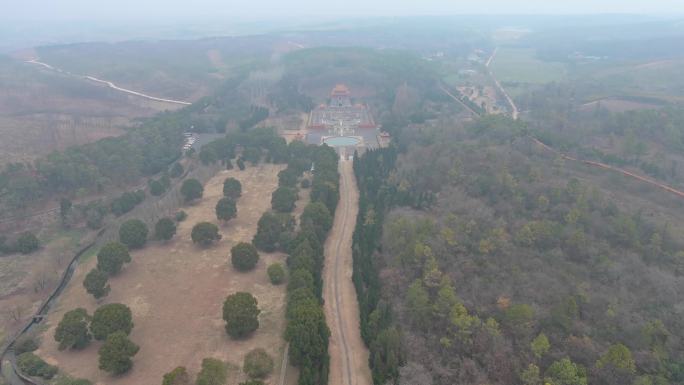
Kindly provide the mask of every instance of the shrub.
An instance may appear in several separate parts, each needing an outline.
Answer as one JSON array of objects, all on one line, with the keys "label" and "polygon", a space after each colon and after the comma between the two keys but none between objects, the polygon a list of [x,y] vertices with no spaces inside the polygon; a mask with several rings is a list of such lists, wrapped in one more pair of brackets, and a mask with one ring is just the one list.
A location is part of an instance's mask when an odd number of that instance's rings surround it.
[{"label": "shrub", "polygon": [[227,221],[236,217],[237,215],[237,209],[235,201],[232,198],[224,197],[217,202],[215,209],[216,215],[219,220]]},{"label": "shrub", "polygon": [[34,337],[29,336],[25,336],[18,339],[14,344],[14,351],[16,355],[19,355],[26,352],[30,352],[35,351],[39,347],[38,343]]},{"label": "shrub", "polygon": [[129,335],[134,325],[132,321],[132,314],[129,308],[125,305],[117,303],[102,305],[94,313],[90,328],[94,338],[98,340],[105,340],[107,336],[116,332],[122,332]]},{"label": "shrub", "polygon": [[163,240],[170,240],[175,235],[177,230],[176,225],[171,218],[162,218],[155,224],[155,235],[156,239]]},{"label": "shrub", "polygon": [[110,286],[107,284],[108,276],[107,274],[96,268],[94,268],[87,274],[83,282],[83,285],[88,293],[94,296],[95,299],[99,299],[103,297],[107,296],[110,291]]},{"label": "shrub", "polygon": [[190,202],[197,199],[201,198],[203,195],[203,187],[200,182],[196,179],[188,179],[183,182],[180,191],[183,196],[186,202]]},{"label": "shrub", "polygon": [[185,211],[181,210],[182,211],[178,211],[175,215],[175,219],[177,222],[181,222],[187,219],[187,214]]},{"label": "shrub", "polygon": [[212,242],[220,240],[221,236],[218,232],[218,227],[212,223],[206,222],[200,222],[193,227],[191,234],[192,241],[201,245],[206,246],[212,243]]},{"label": "shrub", "polygon": [[280,263],[273,263],[268,267],[267,272],[270,280],[272,284],[277,285],[282,284],[285,279],[285,271],[283,267]]},{"label": "shrub", "polygon": [[17,357],[17,365],[22,372],[30,376],[41,377],[48,380],[54,377],[58,370],[58,368],[48,364],[43,360],[41,358],[30,352],[26,352]]},{"label": "shrub", "polygon": [[241,171],[245,170],[245,165],[244,161],[241,157],[237,159],[237,163],[238,167]]},{"label": "shrub", "polygon": [[241,183],[237,179],[230,177],[232,178],[227,178],[224,182],[223,188],[223,192],[224,196],[237,200],[241,195],[242,190]]},{"label": "shrub", "polygon": [[190,385],[190,378],[185,367],[179,366],[172,370],[171,372],[167,373],[163,376],[163,380],[162,385]]},{"label": "shrub", "polygon": [[111,276],[119,273],[124,263],[130,262],[131,258],[127,248],[124,244],[117,242],[111,242],[104,245],[97,254],[97,269]]},{"label": "shrub", "polygon": [[55,385],[93,385],[92,382],[86,379],[78,379],[65,376],[60,378],[56,381]]},{"label": "shrub", "polygon": [[15,249],[19,252],[23,254],[27,254],[31,253],[36,250],[40,247],[40,243],[37,237],[33,233],[29,232],[24,232],[17,238]]},{"label": "shrub", "polygon": [[55,341],[59,342],[58,350],[73,349],[81,349],[87,346],[90,342],[92,337],[88,329],[88,324],[90,321],[90,317],[84,308],[78,308],[65,313],[56,329],[54,337]]},{"label": "shrub", "polygon": [[202,368],[197,377],[196,385],[225,385],[227,380],[227,365],[219,360],[211,358],[205,358],[202,362]]},{"label": "shrub", "polygon": [[60,378],[55,382],[55,385],[93,385],[92,382],[86,379],[79,379],[65,376]]},{"label": "shrub", "polygon": [[131,358],[139,351],[139,347],[127,338],[127,334],[122,331],[118,331],[107,336],[106,340],[99,350],[99,368],[114,375],[119,375],[128,371],[133,365]]},{"label": "shrub", "polygon": [[258,303],[256,299],[252,294],[245,292],[238,292],[227,297],[223,306],[223,318],[226,322],[225,328],[227,333],[234,338],[242,338],[247,336],[256,330],[259,326],[258,316],[261,311],[257,308]]},{"label": "shrub", "polygon": [[259,257],[258,253],[256,249],[253,245],[249,243],[241,242],[234,246],[231,250],[231,258],[232,264],[237,270],[242,271],[248,271],[253,269],[258,261]]},{"label": "shrub", "polygon": [[147,241],[148,229],[144,222],[137,219],[132,219],[125,222],[120,226],[119,235],[120,242],[126,245],[131,249],[135,249],[143,247]]},{"label": "shrub", "polygon": [[300,184],[301,188],[306,189],[310,188],[310,180],[308,179],[303,179]]},{"label": "shrub", "polygon": [[273,370],[274,364],[273,360],[264,349],[258,348],[249,352],[245,357],[243,365],[243,370],[250,378],[264,378],[270,374]]}]

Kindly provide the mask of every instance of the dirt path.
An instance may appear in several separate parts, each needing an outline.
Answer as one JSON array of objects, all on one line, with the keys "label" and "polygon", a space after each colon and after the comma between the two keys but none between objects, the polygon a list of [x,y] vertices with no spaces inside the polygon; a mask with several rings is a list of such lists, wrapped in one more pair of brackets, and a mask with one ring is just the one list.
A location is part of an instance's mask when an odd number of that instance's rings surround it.
[{"label": "dirt path", "polygon": [[107,85],[109,87],[115,90],[147,99],[167,103],[185,105],[190,105],[193,103],[182,101],[156,97],[132,90],[117,86],[117,85],[110,81],[99,79],[95,77],[86,75],[77,75],[60,69],[43,62],[37,61],[36,59],[25,61],[27,63],[39,65],[52,70],[65,74],[84,78],[91,81]]},{"label": "dirt path", "polygon": [[359,309],[354,287],[351,279],[352,271],[352,236],[358,211],[358,194],[351,161],[340,161],[341,180],[340,187],[340,199],[337,209],[332,230],[325,244],[325,258],[323,299],[324,297],[326,319],[331,331],[329,350],[330,358],[330,368],[329,385],[371,385],[372,383],[368,362],[369,353],[360,336]]}]

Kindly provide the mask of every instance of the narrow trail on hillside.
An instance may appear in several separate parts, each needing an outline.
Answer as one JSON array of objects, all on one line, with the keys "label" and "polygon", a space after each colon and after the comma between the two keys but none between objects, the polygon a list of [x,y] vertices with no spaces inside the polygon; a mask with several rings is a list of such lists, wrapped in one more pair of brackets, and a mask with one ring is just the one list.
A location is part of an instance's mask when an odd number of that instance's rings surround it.
[{"label": "narrow trail on hillside", "polygon": [[651,185],[673,194],[684,199],[684,191],[679,190],[664,184],[643,176],[612,166],[599,162],[579,159],[568,155],[556,150],[545,144],[536,138],[529,136],[532,141],[546,150],[558,155],[563,159],[582,163],[594,167],[619,173],[623,175]]},{"label": "narrow trail on hillside", "polygon": [[122,92],[150,100],[175,104],[187,105],[191,105],[192,103],[184,101],[162,98],[153,96],[118,86],[110,81],[99,79],[95,77],[87,75],[80,75],[71,73],[52,66],[46,63],[34,59],[25,62],[32,64],[36,64],[57,72],[86,79],[93,82],[104,84],[110,88]]},{"label": "narrow trail on hillside", "polygon": [[360,334],[359,308],[354,286],[352,282],[352,237],[358,212],[358,192],[351,161],[340,161],[340,199],[335,215],[333,227],[325,245],[325,263],[323,275],[324,283],[323,293],[326,319],[331,331],[329,350],[330,358],[330,366],[329,385],[371,385],[372,381],[368,361],[369,354]]}]

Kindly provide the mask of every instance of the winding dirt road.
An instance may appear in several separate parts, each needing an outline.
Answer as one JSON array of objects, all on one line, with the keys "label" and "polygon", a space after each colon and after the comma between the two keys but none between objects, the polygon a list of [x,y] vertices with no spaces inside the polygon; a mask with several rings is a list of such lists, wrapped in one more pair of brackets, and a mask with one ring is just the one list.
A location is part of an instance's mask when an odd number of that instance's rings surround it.
[{"label": "winding dirt road", "polygon": [[340,197],[332,230],[325,244],[325,257],[323,298],[325,302],[325,311],[326,319],[331,331],[331,336],[329,348],[330,360],[329,385],[371,385],[372,383],[368,360],[369,353],[361,338],[359,318],[359,309],[354,286],[351,279],[352,273],[352,236],[358,212],[358,192],[351,161],[340,161]]}]

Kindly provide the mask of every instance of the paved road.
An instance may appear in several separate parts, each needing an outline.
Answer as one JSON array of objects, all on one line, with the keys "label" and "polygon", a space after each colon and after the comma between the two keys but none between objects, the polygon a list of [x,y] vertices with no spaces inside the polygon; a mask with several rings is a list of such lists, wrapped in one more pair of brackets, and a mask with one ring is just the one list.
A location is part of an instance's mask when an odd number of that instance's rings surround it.
[{"label": "paved road", "polygon": [[351,279],[352,273],[352,236],[358,212],[358,194],[351,161],[340,161],[339,171],[341,175],[340,186],[340,200],[337,208],[332,230],[325,245],[324,287],[323,291],[326,319],[331,331],[329,351],[330,355],[330,368],[329,385],[372,385],[370,370],[368,366],[368,352],[361,338],[359,326],[359,309],[354,286]]},{"label": "paved road", "polygon": [[519,115],[519,111],[516,105],[513,100],[498,80],[494,75],[490,68],[490,65],[498,51],[498,46],[492,54],[486,63],[486,66],[491,78],[494,82],[499,91],[501,92],[507,101],[510,106],[511,110],[511,115],[514,120],[517,120]]}]

